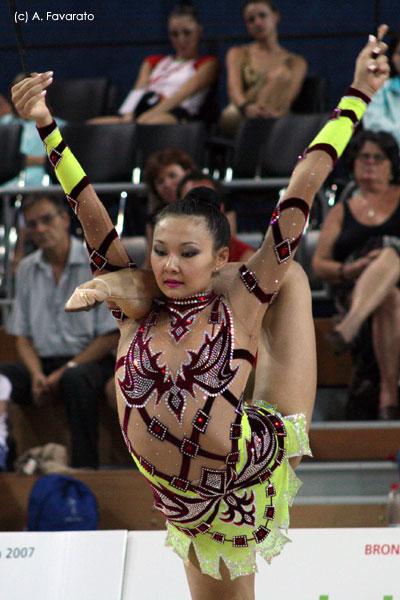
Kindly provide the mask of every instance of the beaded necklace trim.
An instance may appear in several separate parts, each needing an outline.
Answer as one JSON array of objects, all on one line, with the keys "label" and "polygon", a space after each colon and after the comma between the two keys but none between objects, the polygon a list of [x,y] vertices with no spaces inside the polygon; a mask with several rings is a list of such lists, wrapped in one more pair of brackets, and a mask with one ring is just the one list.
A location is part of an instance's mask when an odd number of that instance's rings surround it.
[{"label": "beaded necklace trim", "polygon": [[165,305],[168,312],[171,318],[171,328],[169,332],[175,342],[180,342],[190,330],[190,325],[194,322],[196,314],[208,306],[216,297],[215,291],[211,290],[210,292],[185,298],[167,298]]}]

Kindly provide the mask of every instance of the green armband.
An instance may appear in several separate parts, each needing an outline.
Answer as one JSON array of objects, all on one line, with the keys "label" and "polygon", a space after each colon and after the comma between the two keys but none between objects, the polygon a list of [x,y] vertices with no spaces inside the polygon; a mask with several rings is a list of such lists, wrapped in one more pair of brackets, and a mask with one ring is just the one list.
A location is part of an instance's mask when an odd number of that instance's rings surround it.
[{"label": "green armband", "polygon": [[50,125],[38,129],[41,138],[44,143],[48,157],[53,167],[57,177],[65,192],[68,200],[76,213],[77,211],[77,197],[80,193],[90,182],[83,169],[62,138],[61,134],[54,120]]},{"label": "green armband", "polygon": [[350,87],[347,91],[346,95],[341,99],[338,106],[331,115],[327,123],[312,142],[306,151],[306,154],[315,150],[322,150],[328,153],[331,157],[334,164],[342,154],[365,111],[370,100],[366,95],[354,88]]},{"label": "green armband", "polygon": [[[85,241],[89,256],[89,263],[93,272],[104,271],[116,271],[122,268],[122,265],[114,264],[109,261],[107,254],[112,243],[118,238],[118,234],[111,222],[104,218],[104,208],[94,193],[92,199],[92,211],[96,215],[81,219],[78,210],[79,205],[78,196],[90,183],[89,179],[73,154],[62,138],[61,134],[54,120],[50,125],[38,129],[41,138],[45,146],[48,157],[55,171],[56,175],[64,190],[68,201],[71,207],[80,219],[85,232]],[[99,232],[101,224],[104,237],[102,240],[96,239],[96,247],[92,246],[86,237],[88,222],[92,223],[93,217],[99,224]],[[131,261],[125,266],[137,268]],[[115,315],[123,312],[117,309]],[[96,233],[96,238],[100,237]]]}]

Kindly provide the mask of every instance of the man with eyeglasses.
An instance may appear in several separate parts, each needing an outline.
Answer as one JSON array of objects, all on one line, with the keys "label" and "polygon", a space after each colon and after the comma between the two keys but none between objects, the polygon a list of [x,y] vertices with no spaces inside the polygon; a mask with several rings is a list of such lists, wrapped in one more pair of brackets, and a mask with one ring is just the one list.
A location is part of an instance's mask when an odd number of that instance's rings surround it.
[{"label": "man with eyeglasses", "polygon": [[80,241],[69,234],[70,218],[63,200],[55,196],[40,195],[25,198],[22,209],[26,227],[32,241],[39,249],[22,259],[17,272],[15,301],[7,328],[8,333],[16,336],[16,346],[21,362],[0,364],[0,372],[8,378],[11,384],[11,399],[21,405],[34,403],[38,408],[59,398],[66,404],[71,436],[71,466],[76,467],[98,467],[97,442],[97,403],[99,395],[103,393],[105,384],[113,372],[114,359],[111,352],[117,347],[118,336],[114,319],[104,305],[100,306],[91,312],[65,313],[64,304],[78,285],[90,278],[86,249]]}]

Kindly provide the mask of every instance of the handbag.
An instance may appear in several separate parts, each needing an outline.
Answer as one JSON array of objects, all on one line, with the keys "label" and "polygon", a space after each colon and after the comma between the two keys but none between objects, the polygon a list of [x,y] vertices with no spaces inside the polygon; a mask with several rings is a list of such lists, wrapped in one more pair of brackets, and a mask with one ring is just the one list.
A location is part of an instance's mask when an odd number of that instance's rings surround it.
[{"label": "handbag", "polygon": [[161,101],[162,97],[161,95],[154,91],[144,91],[141,89],[137,90],[133,90],[132,89],[117,112],[121,115],[132,113],[136,119],[141,114],[152,108]]},{"label": "handbag", "polygon": [[135,119],[143,113],[157,105],[161,100],[161,95],[154,91],[149,91],[144,93],[142,97],[136,106],[134,114]]}]

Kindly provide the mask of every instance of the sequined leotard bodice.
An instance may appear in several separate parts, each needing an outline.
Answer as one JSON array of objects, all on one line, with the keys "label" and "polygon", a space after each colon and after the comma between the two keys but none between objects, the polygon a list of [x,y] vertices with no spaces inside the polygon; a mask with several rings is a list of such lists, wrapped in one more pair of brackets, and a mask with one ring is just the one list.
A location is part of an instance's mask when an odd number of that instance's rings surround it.
[{"label": "sequined leotard bodice", "polygon": [[[125,403],[122,420],[122,428],[127,445],[139,467],[149,478],[157,506],[178,531],[189,537],[206,534],[219,543],[226,543],[238,547],[253,540],[260,544],[269,534],[268,524],[275,516],[273,472],[282,462],[284,455],[285,426],[275,413],[245,406],[242,391],[255,356],[248,350],[235,347],[234,317],[227,301],[212,291],[201,296],[180,300],[168,299],[164,305],[156,305],[140,324],[126,354],[117,362],[117,381]],[[221,523],[243,524],[253,529],[251,536],[240,534],[228,537],[221,526],[215,530],[212,526],[219,512]],[[261,486],[265,495],[262,524],[257,523],[255,512],[255,494],[245,491],[253,485]],[[177,370],[171,368],[171,361],[164,361],[173,354],[184,357]],[[161,328],[166,328],[164,344],[155,344]],[[249,440],[243,436],[243,427],[252,431]],[[183,340],[187,340],[181,350],[179,346]],[[199,339],[198,329],[204,333]]]},{"label": "sequined leotard bodice", "polygon": [[[239,427],[243,410],[242,393],[246,375],[240,373],[240,363],[245,357],[250,367],[255,358],[248,350],[234,348],[234,327],[232,314],[225,300],[211,291],[205,295],[181,300],[167,299],[165,306],[156,305],[139,326],[126,355],[118,359],[117,370],[123,365],[123,377],[117,376],[118,385],[126,405],[122,421],[125,438],[130,449],[140,463],[174,484],[178,480],[179,490],[195,481],[197,485],[204,475],[205,464],[213,469],[237,462],[237,438],[231,438],[231,433]],[[156,345],[155,333],[156,326],[166,327],[163,343]],[[128,426],[132,419],[134,423],[134,442],[129,437]],[[201,321],[202,337],[197,333]],[[172,369],[170,356],[175,356]]]}]

